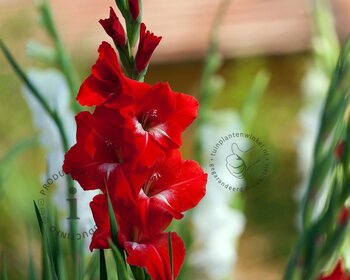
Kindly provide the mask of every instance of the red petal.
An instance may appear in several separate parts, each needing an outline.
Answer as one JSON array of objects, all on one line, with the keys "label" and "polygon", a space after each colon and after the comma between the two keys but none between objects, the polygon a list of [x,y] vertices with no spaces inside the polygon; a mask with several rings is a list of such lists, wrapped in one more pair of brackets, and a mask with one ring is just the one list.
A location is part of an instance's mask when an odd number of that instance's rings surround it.
[{"label": "red petal", "polygon": [[[164,233],[155,238],[142,243],[130,242],[125,242],[124,246],[128,254],[127,261],[129,264],[145,268],[150,276],[152,280],[170,280],[172,279],[168,245],[168,234]],[[185,249],[184,244],[180,237],[175,233],[171,233],[171,237],[173,256],[173,265],[175,278],[178,276],[185,257]]]},{"label": "red petal", "polygon": [[344,152],[345,142],[346,141],[341,141],[336,147],[334,151],[334,155],[337,161],[340,161]]},{"label": "red petal", "polygon": [[132,16],[134,21],[138,18],[140,10],[139,5],[139,0],[129,0],[128,3],[129,1],[129,6],[130,12]]},{"label": "red petal", "polygon": [[122,132],[119,126],[112,126],[88,112],[83,112],[76,115],[77,129],[77,142],[66,154],[63,169],[67,174],[71,174],[72,178],[79,182],[83,189],[88,190],[101,188],[103,190],[106,182],[111,174],[117,169],[122,168],[124,164],[121,164],[122,160],[127,160],[132,154],[134,150],[133,146],[127,143],[122,142]]},{"label": "red petal", "polygon": [[[153,172],[160,174],[160,179],[155,181],[152,185],[147,195],[149,196],[152,204],[155,204],[172,214],[177,219],[182,218],[182,212],[183,212],[195,207],[204,196],[206,191],[207,176],[197,162],[193,161],[184,161],[179,164],[175,161],[172,165],[170,160],[166,161]],[[172,176],[176,169],[178,173],[175,178]]]},{"label": "red petal", "polygon": [[350,216],[350,209],[346,207],[344,207],[341,211],[339,216],[338,219],[339,223],[342,225],[346,225],[348,223]]},{"label": "red petal", "polygon": [[136,117],[135,107],[129,106],[120,110],[125,120],[125,136],[124,141],[130,143],[134,143],[137,150],[137,154],[134,160],[137,164],[148,168],[154,165],[158,161],[164,158],[164,152],[158,143],[148,132],[144,130],[139,122]]},{"label": "red petal", "polygon": [[131,96],[127,93],[125,89],[131,87],[127,84],[131,81],[124,76],[119,65],[118,59],[116,54],[112,47],[106,42],[102,42],[99,48],[99,57],[96,63],[92,68],[92,73],[83,83],[80,88],[77,98],[78,101],[81,105],[86,106],[103,105],[106,101],[117,103],[121,106],[124,106],[132,101]]},{"label": "red petal", "polygon": [[124,47],[126,43],[126,38],[124,29],[114,11],[111,6],[110,9],[110,14],[108,19],[104,19],[99,21],[102,26],[105,30],[106,32],[119,46]]},{"label": "red petal", "polygon": [[[106,174],[99,168],[105,164],[111,164],[116,163],[109,155],[104,152],[104,139],[100,136],[100,131],[95,131],[99,127],[94,128],[95,120],[89,112],[82,112],[76,116],[77,128],[77,143],[66,153],[63,167],[64,173],[71,174],[72,178],[79,182],[83,189],[88,190],[101,188],[104,184]],[[91,123],[92,127],[89,127]]]},{"label": "red petal", "polygon": [[155,49],[158,45],[159,44],[162,37],[158,37],[149,31],[146,31],[146,27],[144,23],[142,23],[140,29],[140,39],[137,53],[135,59],[136,63],[136,67],[139,73],[143,71],[146,68]]},{"label": "red petal", "polygon": [[135,185],[130,182],[131,177],[136,181],[133,183],[137,184],[137,180],[140,180],[138,174],[132,175],[135,171],[128,165],[122,165],[113,172],[110,176],[108,182],[108,187],[109,193],[114,202],[118,203],[122,203],[123,205],[127,205],[131,206],[136,205],[139,193],[139,189],[132,187]]},{"label": "red petal", "polygon": [[110,225],[108,217],[108,205],[106,196],[102,194],[98,194],[100,195],[96,195],[90,203],[90,205],[95,222],[97,228],[93,235],[92,240],[90,246],[90,250],[96,249],[100,249],[109,248],[108,239],[111,238]]},{"label": "red petal", "polygon": [[81,106],[89,106],[100,105],[104,103],[107,99],[104,93],[104,89],[105,85],[92,76],[89,76],[82,84],[79,90],[77,97],[77,100]]},{"label": "red petal", "polygon": [[[179,93],[175,93],[176,95],[176,112],[171,116],[171,120],[175,123],[177,123],[183,130],[186,128],[196,119],[199,105],[197,100],[192,96],[185,94]],[[171,91],[170,86],[169,89]]]},{"label": "red petal", "polygon": [[339,261],[331,274],[327,276],[322,276],[317,279],[321,280],[350,280],[350,274],[347,273],[344,268],[341,260],[339,260]]},{"label": "red petal", "polygon": [[119,233],[118,238],[121,245],[126,241],[131,241],[142,242],[140,241],[153,238],[166,229],[169,225],[172,220],[172,216],[170,215],[162,209],[153,204],[149,203],[149,199],[141,193],[137,201],[134,206],[126,206],[119,203],[114,203],[115,210],[117,214],[117,220],[119,227]]},{"label": "red petal", "polygon": [[197,116],[198,102],[192,97],[184,94],[174,93],[166,83],[158,83],[151,88],[148,92],[144,92],[135,97],[135,105],[126,107],[129,109],[122,110],[124,116],[127,122],[127,129],[134,135],[135,139],[127,140],[132,142],[136,142],[141,151],[139,152],[144,154],[144,158],[149,159],[156,158],[156,149],[155,145],[158,145],[161,150],[176,149],[181,145],[181,134],[195,118]]}]

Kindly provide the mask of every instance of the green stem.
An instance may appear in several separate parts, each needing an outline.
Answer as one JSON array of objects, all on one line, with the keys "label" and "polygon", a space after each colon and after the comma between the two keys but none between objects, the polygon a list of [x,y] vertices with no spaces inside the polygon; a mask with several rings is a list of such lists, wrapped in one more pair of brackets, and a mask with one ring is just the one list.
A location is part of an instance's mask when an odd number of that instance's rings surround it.
[{"label": "green stem", "polygon": [[139,37],[140,30],[140,26],[142,19],[142,1],[139,1],[139,5],[140,11],[138,18],[134,21],[131,14],[128,6],[127,1],[121,0],[116,0],[116,3],[125,20],[126,31],[127,41],[125,47],[120,47],[115,41],[114,43],[118,51],[120,58],[122,64],[127,76],[132,79],[139,81],[143,81],[143,79],[148,69],[145,69],[142,73],[138,73],[136,69],[135,60],[133,50]]},{"label": "green stem", "polygon": [[57,54],[57,62],[65,77],[67,81],[70,90],[71,96],[71,105],[75,112],[81,111],[79,105],[75,99],[77,93],[79,89],[80,81],[78,74],[72,63],[66,50],[62,42],[55,25],[50,7],[47,1],[45,0],[39,7],[42,17],[43,23],[49,35],[54,43]]}]

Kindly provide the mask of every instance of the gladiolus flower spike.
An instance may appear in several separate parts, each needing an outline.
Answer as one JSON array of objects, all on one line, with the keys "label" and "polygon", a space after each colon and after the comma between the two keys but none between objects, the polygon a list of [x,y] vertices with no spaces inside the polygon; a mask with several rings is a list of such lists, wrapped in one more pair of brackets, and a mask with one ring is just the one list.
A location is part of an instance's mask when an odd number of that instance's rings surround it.
[{"label": "gladiolus flower spike", "polygon": [[[168,280],[175,279],[179,273],[185,257],[185,247],[181,238],[174,232],[164,232],[173,219],[181,219],[186,211],[196,206],[205,195],[207,176],[196,161],[182,159],[179,149],[182,144],[181,133],[197,118],[198,102],[194,97],[173,91],[167,83],[159,83],[152,85],[140,81],[147,70],[150,59],[161,38],[146,30],[146,26],[142,23],[139,44],[135,60],[123,27],[112,7],[109,18],[100,21],[107,34],[113,39],[120,55],[121,50],[126,54],[128,61],[121,59],[121,66],[117,54],[109,43],[103,41],[98,50],[99,56],[89,75],[82,84],[76,99],[83,106],[96,107],[92,113],[87,111],[79,113],[76,117],[77,129],[76,142],[66,154],[63,169],[68,174],[81,185],[84,190],[101,190],[90,204],[97,229],[94,233],[90,246],[90,250],[112,248],[117,253],[121,250],[121,255],[126,254],[125,266],[130,265],[144,269],[153,280]],[[134,21],[141,16],[139,2],[130,0],[126,8]],[[126,70],[127,76],[123,73],[122,69]],[[121,11],[123,16],[128,13]],[[126,32],[131,29],[127,27]]]}]

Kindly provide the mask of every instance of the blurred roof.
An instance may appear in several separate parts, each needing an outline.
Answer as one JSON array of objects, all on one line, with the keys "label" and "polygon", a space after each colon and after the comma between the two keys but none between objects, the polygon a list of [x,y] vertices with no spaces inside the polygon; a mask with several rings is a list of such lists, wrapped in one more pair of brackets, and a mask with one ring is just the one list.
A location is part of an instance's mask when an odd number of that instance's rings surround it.
[{"label": "blurred roof", "polygon": [[[304,49],[308,46],[310,35],[307,9],[305,0],[232,0],[226,12],[220,31],[220,49],[226,56],[243,55],[262,53],[274,53],[289,52]],[[205,53],[207,46],[212,24],[220,4],[222,0],[179,0],[175,1],[155,0],[145,0],[143,6],[144,15],[143,20],[151,31],[158,35],[162,35],[163,39],[157,53],[156,60],[180,60],[198,58]],[[72,1],[52,0],[56,13],[61,24],[61,29],[65,34],[68,41],[76,46],[80,42],[96,45],[96,41],[106,38],[97,22],[101,18],[107,17],[108,7],[100,1],[92,0],[76,0]],[[113,1],[109,1],[110,5],[115,6]],[[77,17],[78,11],[81,11],[81,16]]]},{"label": "blurred roof", "polygon": [[[232,0],[226,12],[219,34],[221,51],[228,57],[241,55],[264,54],[275,54],[286,53],[304,50],[310,46],[311,12],[306,0]],[[216,13],[222,0],[179,0],[175,1],[155,0],[143,0],[144,21],[150,30],[157,35],[162,35],[163,39],[156,53],[155,59],[161,61],[195,59],[202,56],[207,48],[210,31]],[[99,41],[108,40],[98,22],[99,18],[107,18],[109,10],[108,5],[115,7],[114,1],[110,0],[101,1],[97,0],[51,0],[56,20],[60,27],[60,31],[66,43],[76,50],[95,51]],[[332,0],[338,24],[339,32],[343,38],[350,29],[350,0]],[[28,0],[0,0],[0,4],[8,2],[7,6],[28,2]]]}]

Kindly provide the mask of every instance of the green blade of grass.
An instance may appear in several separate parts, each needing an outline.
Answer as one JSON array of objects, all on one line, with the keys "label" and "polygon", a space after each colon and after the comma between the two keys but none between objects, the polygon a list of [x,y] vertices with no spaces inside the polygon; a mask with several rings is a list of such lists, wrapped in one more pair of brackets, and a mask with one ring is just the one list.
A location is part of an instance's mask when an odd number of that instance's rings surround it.
[{"label": "green blade of grass", "polygon": [[[50,238],[50,248],[52,248],[52,256],[55,269],[60,280],[64,280],[67,279],[64,262],[63,255],[63,247],[62,240],[57,236],[59,235],[52,235],[51,233]],[[55,214],[53,215],[49,215],[47,216],[52,217],[52,221],[48,224],[54,224],[56,228],[59,228],[59,220],[57,211],[55,208]],[[76,266],[79,264],[73,264]]]},{"label": "green blade of grass", "polygon": [[113,205],[112,205],[108,191],[107,189],[108,208],[109,215],[109,219],[111,231],[111,237],[114,244],[117,245],[118,243],[117,239],[118,231],[118,227],[116,219],[114,212]]},{"label": "green blade of grass", "polygon": [[53,279],[54,280],[58,280],[57,273],[56,273],[53,259],[48,236],[47,235],[47,231],[43,222],[39,209],[36,204],[33,200],[36,216],[38,221],[41,234],[42,238],[43,252],[43,263],[44,267],[43,270],[44,277],[42,278],[49,280]]},{"label": "green blade of grass", "polygon": [[104,250],[102,249],[99,250],[100,256],[100,279],[103,280],[108,280],[107,270],[105,257]]},{"label": "green blade of grass", "polygon": [[2,267],[1,276],[1,280],[6,280],[8,279],[7,274],[7,263],[5,255],[3,253],[2,258]]},{"label": "green blade of grass", "polygon": [[130,277],[128,273],[127,267],[126,267],[127,265],[124,259],[116,245],[110,240],[109,243],[111,249],[113,254],[117,269],[117,280],[126,280],[130,279]]},{"label": "green blade of grass", "polygon": [[135,279],[140,280],[145,280],[145,273],[144,269],[143,269],[139,267],[133,266],[131,266],[131,272]]},{"label": "green blade of grass", "polygon": [[173,264],[173,258],[172,245],[171,234],[172,233],[168,232],[168,247],[169,257],[171,272],[171,279],[174,280],[175,280]]},{"label": "green blade of grass", "polygon": [[30,280],[36,280],[37,278],[36,276],[34,263],[33,258],[31,243],[31,233],[29,229],[28,228],[29,236],[29,259],[28,270],[28,274],[27,279]]},{"label": "green blade of grass", "polygon": [[83,278],[83,279],[88,278],[86,279],[92,280],[94,279],[98,272],[99,262],[99,252],[95,250],[94,252],[93,250],[92,256],[89,261],[88,266],[87,264],[85,272]]},{"label": "green blade of grass", "polygon": [[109,217],[112,239],[109,243],[111,247],[115,261],[117,267],[117,271],[118,279],[129,279],[125,260],[124,253],[123,249],[118,246],[118,242],[117,238],[118,234],[118,227],[112,203],[107,189],[108,208],[109,216]]},{"label": "green blade of grass", "polygon": [[28,275],[28,280],[34,280],[38,279],[36,277],[34,265],[32,257],[32,255],[30,255],[29,260]]}]

